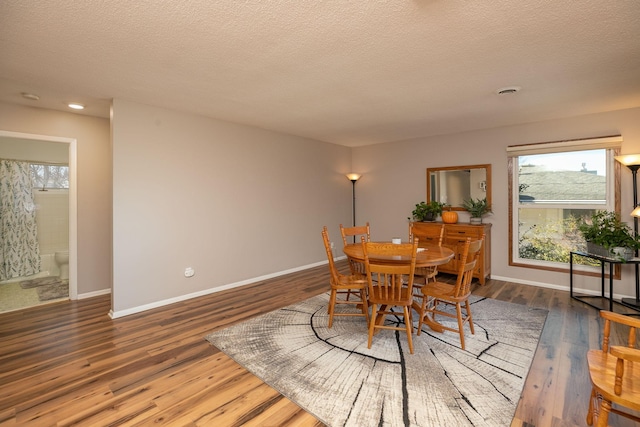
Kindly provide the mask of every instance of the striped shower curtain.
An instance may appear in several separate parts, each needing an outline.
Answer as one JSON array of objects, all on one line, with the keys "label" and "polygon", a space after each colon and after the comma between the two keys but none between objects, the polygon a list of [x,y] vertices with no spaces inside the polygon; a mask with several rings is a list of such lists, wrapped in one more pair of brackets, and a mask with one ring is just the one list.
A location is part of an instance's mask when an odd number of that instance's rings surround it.
[{"label": "striped shower curtain", "polygon": [[0,159],[0,281],[22,276],[26,276],[39,273],[41,265],[40,252],[37,237],[36,212],[33,198],[29,164],[25,162],[6,160]]}]

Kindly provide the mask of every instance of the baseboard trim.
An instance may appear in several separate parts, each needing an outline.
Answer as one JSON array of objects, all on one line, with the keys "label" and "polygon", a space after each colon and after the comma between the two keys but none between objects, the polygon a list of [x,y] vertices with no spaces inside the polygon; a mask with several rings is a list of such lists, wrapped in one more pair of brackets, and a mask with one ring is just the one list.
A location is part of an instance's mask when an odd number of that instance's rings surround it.
[{"label": "baseboard trim", "polygon": [[[507,277],[491,275],[491,279],[505,281],[515,283],[535,286],[545,288],[564,291],[569,292],[570,290],[569,286],[565,285],[559,285],[546,283],[542,282],[538,282]],[[578,288],[574,286],[574,292],[583,295],[590,295],[597,296],[601,294],[601,290],[594,290]],[[618,294],[614,292],[613,296],[614,300],[624,298],[635,298],[635,296],[628,295]]]},{"label": "baseboard trim", "polygon": [[[115,311],[111,310],[109,316],[114,319],[138,313],[152,309],[187,300],[247,285],[292,273],[323,265],[328,264],[328,260],[319,262],[274,273],[212,288],[184,295],[151,303],[140,306],[134,307],[124,310]],[[340,257],[336,260],[344,259],[347,257]]]}]

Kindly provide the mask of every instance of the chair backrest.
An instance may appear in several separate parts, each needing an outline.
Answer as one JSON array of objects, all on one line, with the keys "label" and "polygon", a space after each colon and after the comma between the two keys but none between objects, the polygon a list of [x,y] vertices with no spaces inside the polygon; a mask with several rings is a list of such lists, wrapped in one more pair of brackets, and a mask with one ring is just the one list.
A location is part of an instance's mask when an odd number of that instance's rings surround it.
[{"label": "chair backrest", "polygon": [[605,321],[603,331],[602,352],[609,352],[611,344],[610,339],[612,327],[612,323],[616,323],[628,326],[629,328],[627,339],[625,345],[630,348],[635,348],[637,344],[636,335],[637,337],[636,330],[640,330],[640,319],[634,318],[617,313],[609,312],[611,311],[601,310],[600,315]]},{"label": "chair backrest", "polygon": [[418,237],[422,246],[433,244],[440,246],[442,246],[443,241],[444,237],[445,225],[443,224],[430,226],[426,228],[421,230],[414,226],[414,222],[409,222],[409,242],[413,242],[414,237]]},{"label": "chair backrest", "polygon": [[344,227],[340,223],[340,230],[342,235],[343,243],[345,246],[351,242],[347,242],[347,237],[354,237],[354,241],[353,243],[359,242],[361,239],[355,239],[355,237],[362,236],[366,236],[366,241],[370,241],[370,227],[368,221],[364,226]]},{"label": "chair backrest", "polygon": [[[414,239],[413,243],[400,244],[368,242],[361,236],[369,291],[369,295],[383,298],[391,302],[396,301],[401,301],[403,295],[402,288],[406,289],[404,296],[411,299],[418,244],[418,238]],[[403,279],[407,280],[406,284]]]},{"label": "chair backrest", "polygon": [[328,260],[329,268],[331,276],[331,282],[333,286],[339,283],[338,271],[336,269],[333,255],[327,228],[328,227],[324,226],[322,231],[322,235],[325,248]]},{"label": "chair backrest", "polygon": [[467,296],[471,293],[471,283],[473,278],[473,274],[477,264],[485,235],[483,234],[480,240],[467,239],[461,252],[459,255],[457,278],[453,296],[457,298],[463,298]]}]

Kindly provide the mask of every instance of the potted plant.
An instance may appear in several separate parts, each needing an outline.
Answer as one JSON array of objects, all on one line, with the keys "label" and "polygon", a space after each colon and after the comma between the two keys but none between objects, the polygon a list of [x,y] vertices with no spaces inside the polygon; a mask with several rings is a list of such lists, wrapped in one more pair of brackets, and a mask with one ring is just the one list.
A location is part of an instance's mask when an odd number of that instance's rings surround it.
[{"label": "potted plant", "polygon": [[415,208],[412,212],[412,214],[414,221],[435,221],[438,215],[441,215],[444,204],[436,201],[424,202],[424,201],[415,205]]},{"label": "potted plant", "polygon": [[487,214],[492,212],[491,207],[488,203],[486,197],[482,199],[478,198],[478,199],[471,198],[464,200],[462,205],[464,209],[468,211],[471,215],[470,222],[472,224],[478,224],[482,223],[482,219],[483,215]]},{"label": "potted plant", "polygon": [[587,244],[587,251],[594,254],[608,257],[612,255],[623,260],[628,260],[632,258],[636,250],[640,249],[640,241],[627,224],[621,221],[619,216],[616,212],[601,210],[595,212],[588,220],[584,220],[578,227]]}]

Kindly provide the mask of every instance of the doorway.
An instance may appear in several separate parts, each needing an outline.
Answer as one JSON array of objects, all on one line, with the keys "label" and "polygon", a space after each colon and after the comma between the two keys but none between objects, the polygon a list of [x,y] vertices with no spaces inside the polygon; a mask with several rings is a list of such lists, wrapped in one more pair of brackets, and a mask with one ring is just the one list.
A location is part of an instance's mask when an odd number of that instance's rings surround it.
[{"label": "doorway", "polygon": [[[22,288],[29,292],[20,293],[22,300],[2,305],[1,311],[10,311],[57,300],[55,294],[41,293],[44,289],[38,289],[38,300],[34,296],[36,290],[26,284],[31,283],[38,284],[37,280],[29,282],[22,279],[41,279],[43,283],[47,283],[47,276],[56,275],[49,279],[60,278],[61,271],[67,278],[67,266],[58,262],[64,252],[64,243],[68,246],[68,278],[63,287],[68,287],[68,296],[63,299],[77,299],[77,186],[76,177],[77,139],[4,131],[0,130],[0,159],[23,161],[31,163],[56,164],[68,164],[68,189],[49,191],[45,188],[34,191],[34,201],[36,209],[43,208],[39,204],[54,206],[58,205],[57,211],[49,215],[49,221],[43,225],[47,237],[38,236],[38,240],[44,239],[45,243],[43,253],[40,258],[40,272],[31,277],[18,278],[12,282],[11,279],[0,282],[5,284],[11,282],[10,286],[0,285],[0,297],[5,297]],[[51,237],[51,233],[66,234],[67,241],[62,243],[64,236]],[[68,208],[64,213],[64,205],[60,211],[60,203],[66,204]],[[66,223],[60,223],[64,219]]]}]

